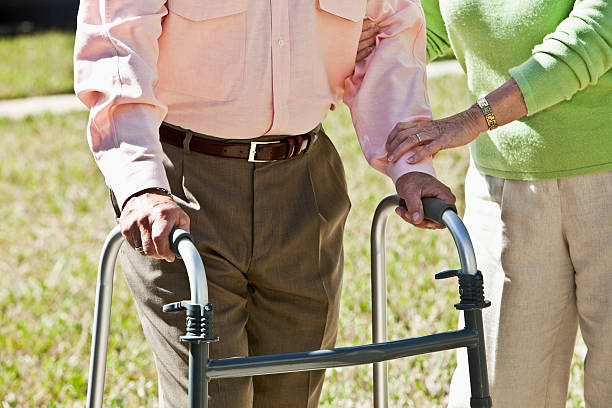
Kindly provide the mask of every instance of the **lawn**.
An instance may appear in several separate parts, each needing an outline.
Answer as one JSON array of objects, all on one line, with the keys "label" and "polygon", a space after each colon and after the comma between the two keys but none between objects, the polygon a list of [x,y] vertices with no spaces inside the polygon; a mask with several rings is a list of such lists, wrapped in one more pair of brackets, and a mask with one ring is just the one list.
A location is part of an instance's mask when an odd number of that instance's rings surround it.
[{"label": "lawn", "polygon": [[[5,148],[0,151],[0,216],[3,221],[0,236],[0,407],[81,407],[85,399],[97,261],[102,242],[114,221],[103,179],[96,168],[83,135],[87,118],[86,112],[61,115],[42,115],[17,121],[0,119],[0,142]],[[457,300],[455,280],[435,282],[432,277],[438,271],[459,266],[452,240],[446,231],[423,232],[409,227],[393,215],[388,225],[388,309],[390,338],[421,335],[455,328],[458,314],[452,306]],[[374,208],[380,199],[394,190],[390,181],[367,166],[360,152],[346,109],[342,107],[329,115],[324,125],[344,159],[353,208],[348,220],[345,237],[345,275],[338,345],[343,346],[370,342],[369,229]],[[118,274],[114,293],[105,400],[105,407],[156,406],[156,376],[149,350],[143,340],[135,309],[122,276]],[[444,406],[454,362],[453,351],[393,361],[390,365],[389,388],[392,407],[435,407]],[[327,407],[362,407],[371,405],[371,367],[362,367],[328,370],[321,405]],[[460,110],[465,93],[464,80],[446,77],[430,82],[431,97],[436,117]],[[463,178],[468,162],[467,150],[461,149],[441,153],[435,162],[441,179],[453,186],[459,199],[458,206],[463,209]],[[569,407],[581,407],[581,377],[577,374],[572,380]],[[574,371],[580,373],[582,364],[575,360]]]},{"label": "lawn", "polygon": [[41,33],[11,37],[0,37],[0,99],[20,98],[30,96],[56,94],[73,92],[73,77],[72,56],[74,44],[74,33],[45,32]]}]

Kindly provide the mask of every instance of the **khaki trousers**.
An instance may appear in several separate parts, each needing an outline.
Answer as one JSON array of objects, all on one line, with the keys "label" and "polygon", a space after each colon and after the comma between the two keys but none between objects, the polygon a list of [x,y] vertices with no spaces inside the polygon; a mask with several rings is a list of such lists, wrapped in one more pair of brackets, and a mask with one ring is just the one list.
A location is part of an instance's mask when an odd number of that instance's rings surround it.
[{"label": "khaki trousers", "polygon": [[[342,163],[331,142],[321,130],[316,141],[306,153],[292,159],[270,163],[250,163],[245,160],[222,158],[190,152],[164,144],[166,170],[175,199],[190,216],[192,236],[203,259],[207,274],[210,300],[214,308],[214,332],[221,340],[211,345],[211,358],[307,351],[333,347],[336,339],[343,264],[342,236],[345,222],[350,206]],[[122,257],[124,274],[135,301],[145,336],[152,349],[158,373],[161,407],[187,407],[188,367],[188,348],[178,340],[185,330],[185,316],[181,313],[161,313],[164,304],[189,298],[187,275],[180,261],[172,263],[143,257],[127,246],[123,246]],[[324,371],[308,372],[211,381],[209,388],[211,408],[279,407],[317,407],[324,377]]]},{"label": "khaki trousers", "polygon": [[[485,296],[492,301],[492,306],[483,312],[491,396],[495,408],[522,408],[565,407],[571,363],[578,325],[588,349],[584,370],[584,393],[587,408],[603,408],[612,406],[612,265],[612,171],[569,178],[532,181],[511,180],[482,175],[471,165],[466,180],[466,213],[464,218],[474,244],[478,265],[484,274]],[[452,380],[449,407],[469,407],[470,393],[466,351],[458,350],[458,365]]]}]

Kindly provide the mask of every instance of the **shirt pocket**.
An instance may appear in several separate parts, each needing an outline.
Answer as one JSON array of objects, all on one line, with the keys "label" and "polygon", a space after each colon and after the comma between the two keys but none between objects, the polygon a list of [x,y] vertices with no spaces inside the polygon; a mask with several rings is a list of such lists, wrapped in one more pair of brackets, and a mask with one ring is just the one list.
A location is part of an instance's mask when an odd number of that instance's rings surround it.
[{"label": "shirt pocket", "polygon": [[164,21],[159,44],[160,53],[158,63],[159,78],[158,87],[174,92],[194,96],[200,99],[219,101],[228,101],[236,98],[243,86],[245,70],[246,38],[246,19],[248,0],[203,1],[199,0],[169,0],[167,4],[169,14]]},{"label": "shirt pocket", "polygon": [[248,0],[224,0],[220,1],[184,0],[168,0],[167,6],[170,11],[187,19],[195,21],[203,21],[242,13],[247,10]]},{"label": "shirt pocket", "polygon": [[365,16],[366,10],[366,0],[317,0],[318,6],[319,9],[347,20],[355,22],[361,22]]}]

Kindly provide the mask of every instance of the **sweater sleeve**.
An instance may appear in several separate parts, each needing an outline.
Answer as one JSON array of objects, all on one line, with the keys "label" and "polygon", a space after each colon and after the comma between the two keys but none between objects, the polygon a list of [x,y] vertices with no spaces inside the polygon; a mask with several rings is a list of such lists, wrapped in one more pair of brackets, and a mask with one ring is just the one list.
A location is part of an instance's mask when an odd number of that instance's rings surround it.
[{"label": "sweater sleeve", "polygon": [[605,0],[578,0],[569,16],[559,24],[554,32],[545,36],[543,42],[535,47],[530,58],[519,66],[511,68],[509,72],[516,81],[524,96],[529,116],[562,101],[571,99],[574,94],[590,85],[595,85],[601,76],[612,67],[612,2]]},{"label": "sweater sleeve", "polygon": [[440,9],[439,0],[421,0],[421,4],[423,8],[426,21],[426,36],[427,48],[426,52],[427,62],[430,62],[440,57],[448,54],[451,50],[450,42],[444,21]]}]

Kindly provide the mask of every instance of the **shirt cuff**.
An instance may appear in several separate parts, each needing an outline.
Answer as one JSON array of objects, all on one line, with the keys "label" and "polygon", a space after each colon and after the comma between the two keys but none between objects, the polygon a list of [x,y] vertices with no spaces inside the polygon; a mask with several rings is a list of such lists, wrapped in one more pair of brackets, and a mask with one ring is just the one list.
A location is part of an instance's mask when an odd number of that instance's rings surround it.
[{"label": "shirt cuff", "polygon": [[394,163],[387,163],[387,173],[392,179],[394,183],[403,175],[410,172],[420,172],[428,174],[436,178],[435,170],[433,166],[433,161],[431,157],[420,162],[413,164],[408,164],[407,159],[410,154],[410,152],[403,155],[399,160]]},{"label": "shirt cuff", "polygon": [[107,183],[115,195],[119,208],[123,208],[127,199],[133,195],[148,188],[162,188],[170,191],[169,185],[164,168],[162,163],[155,161],[141,161],[132,163],[126,168],[122,168],[124,172],[115,171]]}]

